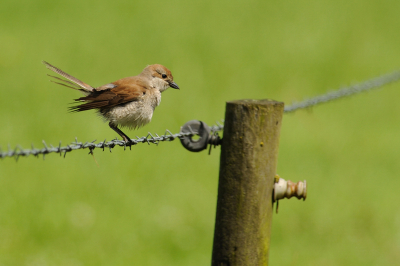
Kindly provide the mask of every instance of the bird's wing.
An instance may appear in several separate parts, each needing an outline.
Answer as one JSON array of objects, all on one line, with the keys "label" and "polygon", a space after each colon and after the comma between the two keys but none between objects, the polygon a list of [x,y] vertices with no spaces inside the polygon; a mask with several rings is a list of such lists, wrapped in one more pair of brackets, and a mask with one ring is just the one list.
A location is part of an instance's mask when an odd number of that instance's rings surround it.
[{"label": "bird's wing", "polygon": [[106,84],[99,87],[95,88],[96,91],[100,91],[107,90],[117,87],[117,85],[112,83],[108,83],[110,84]]},{"label": "bird's wing", "polygon": [[[91,93],[87,96],[76,99],[74,101],[85,102],[85,103],[76,106],[70,107],[70,111],[74,112],[78,112],[93,109],[107,109],[130,102],[139,100],[146,94],[147,88],[143,84],[132,82],[131,78],[126,78],[112,83],[110,83],[116,86],[108,86],[114,88],[108,89],[98,90],[96,89]],[[110,84],[106,84],[106,86]],[[98,87],[100,88],[104,86]]]},{"label": "bird's wing", "polygon": [[89,85],[70,75],[66,73],[60,69],[52,65],[45,61],[42,61],[45,66],[49,69],[67,79],[68,80],[61,79],[61,78],[49,75],[49,76],[54,78],[58,81],[51,81],[53,82],[70,88],[86,92],[91,92],[95,89]]}]

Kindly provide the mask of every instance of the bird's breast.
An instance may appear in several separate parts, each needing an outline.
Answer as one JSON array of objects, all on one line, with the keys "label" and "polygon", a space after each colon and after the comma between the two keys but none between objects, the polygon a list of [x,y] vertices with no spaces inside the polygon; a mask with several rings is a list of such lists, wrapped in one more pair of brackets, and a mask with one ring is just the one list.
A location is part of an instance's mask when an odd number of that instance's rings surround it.
[{"label": "bird's breast", "polygon": [[102,114],[105,119],[115,124],[123,127],[136,128],[140,127],[150,122],[152,118],[155,108],[160,104],[161,100],[161,93],[157,90],[148,90],[139,100],[130,102],[123,105],[117,106],[112,108],[107,112]]}]

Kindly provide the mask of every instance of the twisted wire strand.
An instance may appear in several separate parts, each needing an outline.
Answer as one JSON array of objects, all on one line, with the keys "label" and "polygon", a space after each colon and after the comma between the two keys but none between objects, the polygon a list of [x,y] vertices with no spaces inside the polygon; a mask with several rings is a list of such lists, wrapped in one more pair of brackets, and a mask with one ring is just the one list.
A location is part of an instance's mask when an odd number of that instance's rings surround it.
[{"label": "twisted wire strand", "polygon": [[[69,145],[62,147],[60,142],[58,146],[48,145],[43,141],[44,148],[37,149],[32,145],[32,149],[24,149],[18,145],[12,151],[9,145],[7,151],[3,151],[0,146],[0,159],[8,157],[14,157],[17,161],[19,157],[32,155],[37,157],[42,154],[45,159],[45,155],[51,153],[59,153],[60,155],[65,157],[67,153],[76,150],[89,148],[91,154],[95,148],[108,149],[111,151],[114,147],[119,146],[126,148],[139,143],[157,144],[164,141],[172,141],[177,138],[179,139],[196,135],[198,134],[192,130],[188,133],[180,133],[172,134],[168,129],[164,134],[160,136],[157,134],[154,135],[149,132],[147,136],[143,137],[137,137],[131,140],[131,143],[125,143],[124,141],[116,139],[109,141],[104,140],[103,142],[95,143],[95,140],[91,142],[78,142],[77,138]],[[370,79],[366,81],[334,91],[330,92],[296,103],[289,105],[284,108],[284,112],[288,113],[296,111],[300,109],[305,109],[313,106],[356,94],[381,87],[388,84],[400,80],[400,71],[394,71],[394,72]],[[210,127],[212,134],[216,134],[224,129],[224,125],[218,122],[216,124]]]},{"label": "twisted wire strand", "polygon": [[[131,148],[131,146],[139,143],[143,143],[154,144],[158,145],[159,142],[168,141],[172,141],[176,139],[180,139],[184,137],[197,135],[197,132],[192,131],[187,133],[179,133],[173,134],[167,129],[164,135],[153,134],[149,132],[146,136],[140,137],[136,136],[136,139],[131,139],[132,143],[127,143],[122,140],[114,139],[110,141],[105,140],[99,143],[95,143],[96,140],[89,142],[79,142],[75,137],[75,141],[70,144],[66,146],[61,146],[61,140],[58,146],[54,147],[53,145],[47,145],[45,141],[42,141],[44,146],[43,148],[35,148],[32,143],[31,149],[23,149],[19,144],[12,150],[9,145],[7,151],[3,151],[0,146],[0,159],[8,157],[14,157],[17,161],[21,156],[26,157],[30,155],[37,157],[42,154],[44,159],[46,155],[52,153],[57,153],[65,157],[67,153],[76,150],[89,148],[91,155],[94,149],[99,148],[103,150],[108,149],[111,151],[113,148],[119,146],[124,147],[124,151],[127,147]],[[223,130],[223,124],[217,122],[217,124],[210,127],[211,131],[215,133]]]},{"label": "twisted wire strand", "polygon": [[300,102],[289,105],[284,108],[284,112],[287,113],[293,112],[300,109],[304,109],[320,104],[324,103],[341,98],[346,97],[373,89],[379,88],[383,86],[400,80],[400,70],[391,73],[385,74],[365,81],[351,86],[345,87],[335,91],[330,92],[308,99],[304,100]]}]

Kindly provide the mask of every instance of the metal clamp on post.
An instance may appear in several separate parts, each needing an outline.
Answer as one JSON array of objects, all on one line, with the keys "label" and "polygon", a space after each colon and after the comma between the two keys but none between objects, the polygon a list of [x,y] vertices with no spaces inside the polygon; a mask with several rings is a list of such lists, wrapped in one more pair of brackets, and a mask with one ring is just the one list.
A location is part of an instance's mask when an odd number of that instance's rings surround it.
[{"label": "metal clamp on post", "polygon": [[[184,134],[188,134],[187,136],[183,136],[180,140],[183,146],[188,150],[194,152],[199,152],[207,148],[208,144],[216,146],[221,144],[222,140],[218,135],[211,131],[210,127],[202,121],[192,120],[184,124],[185,125],[181,129],[180,133]],[[199,136],[199,139],[195,140],[193,138],[194,135]],[[211,145],[210,150],[211,152]]]}]

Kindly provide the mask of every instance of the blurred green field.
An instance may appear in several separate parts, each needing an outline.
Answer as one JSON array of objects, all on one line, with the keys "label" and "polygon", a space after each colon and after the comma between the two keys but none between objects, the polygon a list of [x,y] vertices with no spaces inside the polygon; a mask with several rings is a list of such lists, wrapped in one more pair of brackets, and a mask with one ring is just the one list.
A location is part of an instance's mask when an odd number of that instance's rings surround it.
[{"label": "blurred green field", "polygon": [[[151,124],[127,135],[146,135],[148,131],[163,134],[166,128],[175,133],[187,120],[198,119],[210,124],[224,118],[225,101],[248,98],[281,100],[287,104],[377,76],[400,68],[400,2],[395,0],[315,1],[129,1],[19,1],[1,0],[0,5],[0,75],[1,84],[0,109],[0,146],[41,146],[42,139],[54,145],[67,144],[77,138],[81,141],[112,139],[117,135],[92,112],[68,114],[67,107],[80,93],[48,82],[47,71],[40,61],[45,60],[93,86],[98,86],[126,76],[137,75],[147,64],[162,63],[171,70],[181,90],[167,90]],[[209,157],[206,152],[190,153],[177,141],[157,145],[138,145],[129,152],[117,147],[112,153],[95,150],[96,163],[86,150],[69,153],[64,160],[56,154],[48,155],[45,160],[32,157],[0,160],[0,265],[192,265],[210,265],[219,165],[219,147]],[[281,201],[279,215],[274,215],[269,265],[398,265],[400,258],[400,162],[400,121],[399,112],[400,82],[382,89],[284,116],[280,142],[278,172],[284,179],[308,181],[308,199],[304,202],[293,199]]]}]

